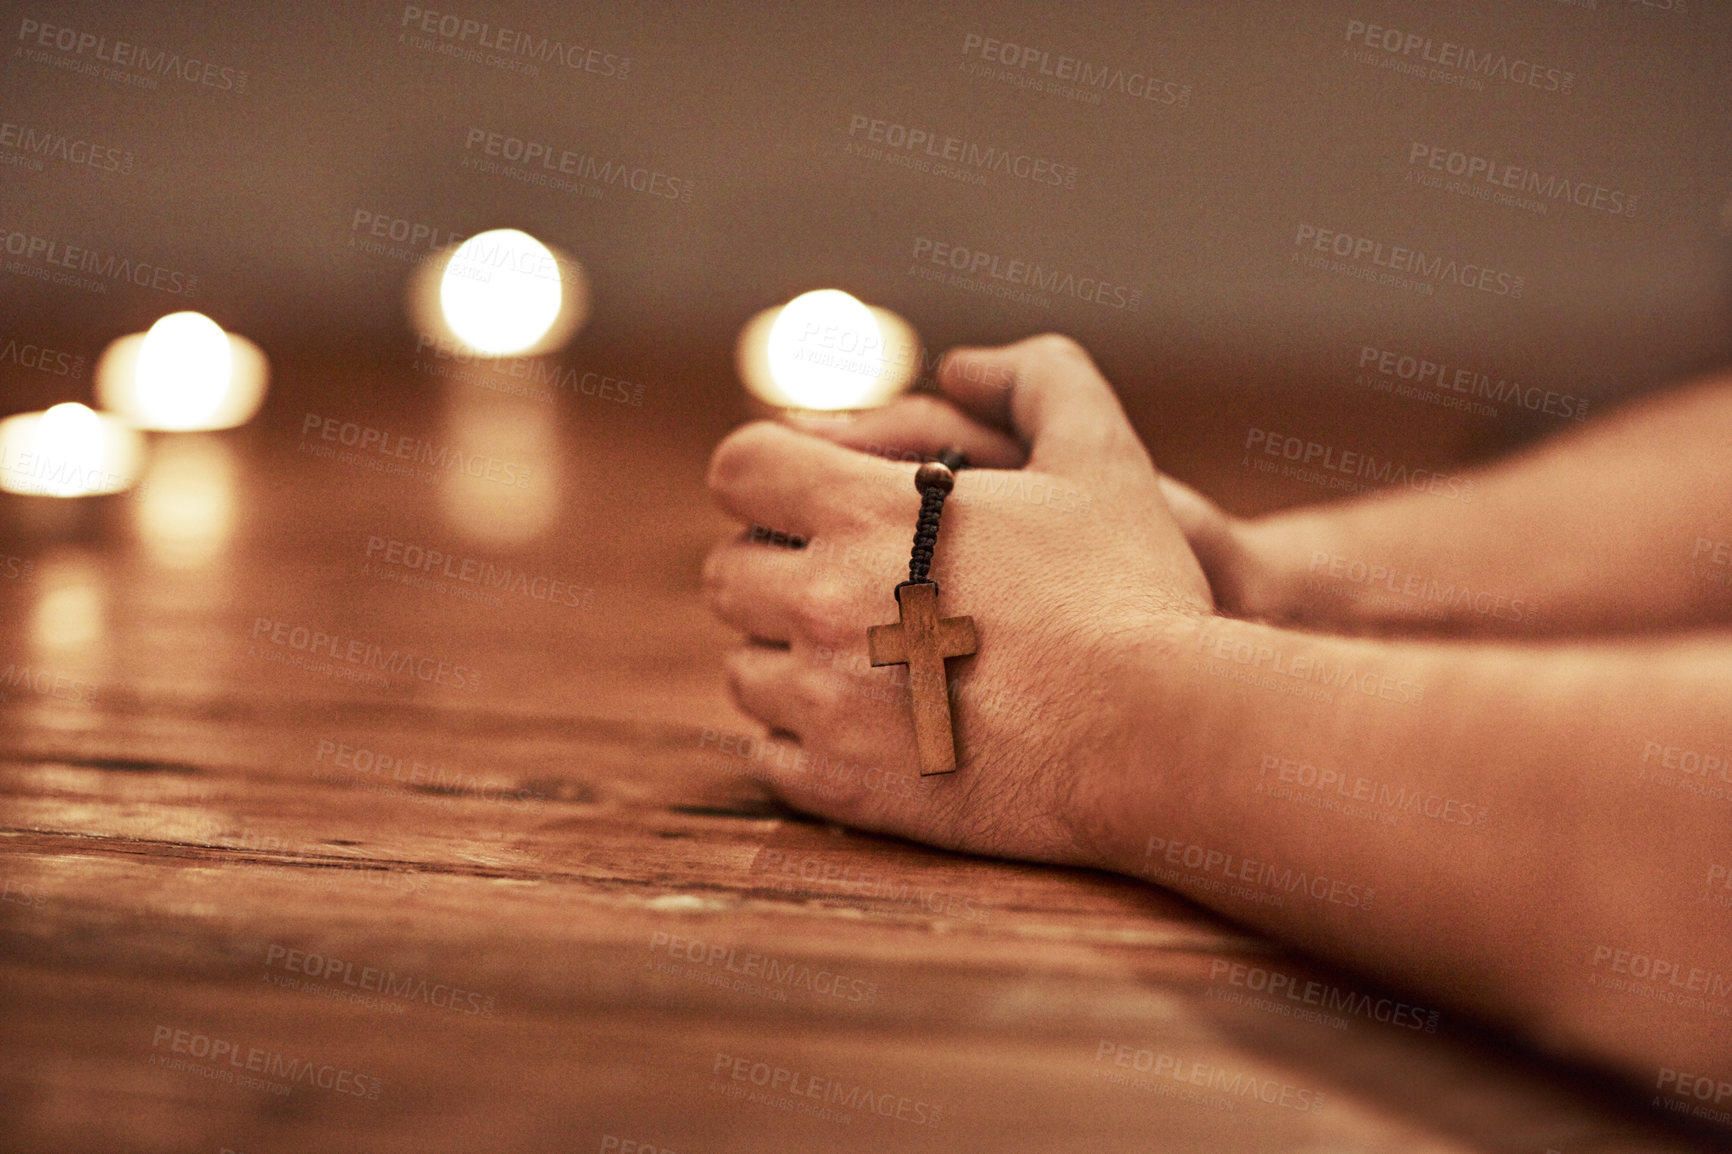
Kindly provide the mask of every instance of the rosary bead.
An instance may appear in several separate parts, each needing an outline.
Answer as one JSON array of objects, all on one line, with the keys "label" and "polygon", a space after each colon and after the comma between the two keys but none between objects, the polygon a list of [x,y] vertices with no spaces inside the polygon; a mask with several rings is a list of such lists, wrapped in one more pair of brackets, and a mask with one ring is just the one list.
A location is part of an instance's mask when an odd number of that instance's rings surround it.
[{"label": "rosary bead", "polygon": [[935,487],[946,493],[950,492],[954,485],[954,474],[950,468],[941,462],[934,461],[921,464],[915,475],[916,490],[924,494],[927,489]]}]

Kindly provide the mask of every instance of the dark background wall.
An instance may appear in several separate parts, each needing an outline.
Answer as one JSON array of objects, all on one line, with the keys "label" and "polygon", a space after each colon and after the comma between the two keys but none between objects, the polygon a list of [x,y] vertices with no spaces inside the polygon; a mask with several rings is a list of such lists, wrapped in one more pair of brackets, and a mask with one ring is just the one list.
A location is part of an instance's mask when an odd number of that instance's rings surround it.
[{"label": "dark background wall", "polygon": [[[530,75],[442,53],[467,41],[426,33],[402,3],[8,4],[0,114],[15,136],[0,171],[0,230],[148,263],[197,279],[192,296],[115,281],[101,291],[37,280],[47,263],[26,253],[0,262],[0,337],[40,340],[93,357],[107,340],[179,307],[198,307],[261,343],[280,365],[340,357],[395,364],[414,346],[401,309],[408,260],[352,246],[358,211],[455,234],[516,225],[578,255],[593,276],[596,311],[574,349],[659,350],[664,393],[692,412],[738,407],[728,359],[735,331],[750,314],[807,288],[835,285],[904,314],[934,347],[1063,329],[1091,346],[1145,424],[1165,397],[1193,407],[1243,397],[1322,398],[1339,410],[1361,403],[1341,387],[1369,344],[1588,397],[1611,398],[1724,360],[1732,341],[1727,204],[1732,191],[1732,11],[1720,0],[1300,3],[744,5],[429,2],[415,7],[581,47]],[[1494,270],[1521,296],[1432,280],[1423,292],[1296,261],[1305,224]],[[1110,283],[1115,301],[1006,299],[915,276],[921,237]],[[464,167],[476,128],[663,174],[678,198],[589,181],[563,190]],[[977,184],[856,154],[861,116],[1060,165],[1060,185],[986,170]],[[1423,185],[1415,146],[1458,152],[1600,193],[1601,208],[1550,198],[1543,213]],[[45,24],[178,57],[196,80],[38,42]],[[1126,80],[1093,103],[1015,84],[1068,56]],[[0,362],[0,385],[8,411],[80,394],[76,383]],[[21,129],[116,150],[126,173],[27,152]],[[1424,75],[1446,43],[1499,59],[1503,76]],[[1510,411],[1465,439],[1483,449],[1556,423]],[[1396,29],[1419,76],[1401,74],[1359,25]],[[1381,417],[1391,426],[1446,419],[1434,406],[1406,404]],[[986,39],[1017,44],[1017,70],[980,60]]]}]

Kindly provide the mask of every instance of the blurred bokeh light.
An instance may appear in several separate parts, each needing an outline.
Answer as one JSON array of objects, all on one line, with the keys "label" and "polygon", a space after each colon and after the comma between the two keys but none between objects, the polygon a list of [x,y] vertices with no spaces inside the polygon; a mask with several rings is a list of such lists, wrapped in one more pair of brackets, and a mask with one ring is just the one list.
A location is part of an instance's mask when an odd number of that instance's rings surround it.
[{"label": "blurred bokeh light", "polygon": [[416,330],[434,340],[447,343],[454,354],[487,357],[530,356],[554,351],[569,341],[587,319],[589,304],[587,276],[579,262],[520,230],[507,228],[482,231],[461,244],[437,252],[421,264],[410,283],[408,306]]},{"label": "blurred bokeh light", "polygon": [[98,645],[104,636],[107,598],[100,569],[89,556],[77,553],[46,557],[41,571],[39,588],[32,617],[31,640],[36,655],[43,659],[69,660]]},{"label": "blurred bokeh light", "polygon": [[96,368],[96,392],[100,404],[142,429],[165,431],[206,431],[235,427],[248,421],[262,405],[269,378],[268,362],[262,351],[246,338],[224,332],[214,321],[199,312],[183,311],[161,317],[147,333],[123,336],[109,345]]},{"label": "blurred bokeh light", "polygon": [[439,482],[439,509],[446,523],[464,539],[477,544],[498,547],[523,545],[548,532],[558,517],[562,489],[566,486],[553,411],[538,401],[453,390],[446,395],[442,436],[451,444],[463,446],[464,467],[445,470]]},{"label": "blurred bokeh light", "polygon": [[127,422],[71,401],[50,407],[46,412],[20,414],[0,421],[0,488],[13,493],[59,497],[76,497],[125,491],[135,482],[144,452],[141,436]]},{"label": "blurred bokeh light", "polygon": [[801,294],[783,306],[760,312],[742,328],[736,348],[736,366],[749,391],[764,403],[781,408],[817,411],[857,410],[881,406],[906,389],[915,378],[919,362],[918,340],[911,326],[891,311],[869,306],[842,290],[822,289]]},{"label": "blurred bokeh light", "polygon": [[155,448],[137,503],[137,529],[152,557],[163,566],[178,569],[196,568],[210,563],[219,553],[230,535],[235,507],[235,463],[229,446],[210,436],[188,436],[162,440]]}]

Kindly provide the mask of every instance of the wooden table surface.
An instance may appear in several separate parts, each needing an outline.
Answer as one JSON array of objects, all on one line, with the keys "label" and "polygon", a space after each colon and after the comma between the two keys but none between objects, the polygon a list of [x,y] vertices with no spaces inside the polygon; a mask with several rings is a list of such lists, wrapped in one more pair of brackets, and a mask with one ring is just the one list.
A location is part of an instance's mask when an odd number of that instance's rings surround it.
[{"label": "wooden table surface", "polygon": [[[1112,876],[962,857],[832,827],[776,808],[741,774],[756,727],[730,707],[719,669],[730,635],[707,618],[697,588],[701,555],[728,528],[701,492],[704,455],[729,414],[682,421],[666,396],[640,407],[571,394],[549,404],[449,382],[420,404],[376,404],[362,375],[271,405],[252,427],[217,436],[160,438],[143,491],[91,502],[6,499],[0,553],[0,828],[0,1148],[10,1151],[924,1151],[1588,1151],[1704,1149],[1631,1095],[1523,1052],[1416,998],[1421,1028],[1378,1021],[1376,987],[1307,962],[1152,886]],[[380,472],[382,457],[318,455],[326,417],[530,465],[526,483]],[[1319,1015],[1298,998],[1251,992],[1270,980],[1348,1008]],[[465,578],[490,564],[526,575],[497,589]],[[452,556],[433,576],[408,568],[416,547]]]}]

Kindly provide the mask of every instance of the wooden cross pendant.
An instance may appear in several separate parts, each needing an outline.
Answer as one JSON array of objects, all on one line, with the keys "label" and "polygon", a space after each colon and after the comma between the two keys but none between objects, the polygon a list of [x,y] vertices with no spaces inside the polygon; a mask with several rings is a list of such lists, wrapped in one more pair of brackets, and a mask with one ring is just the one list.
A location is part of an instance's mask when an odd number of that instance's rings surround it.
[{"label": "wooden cross pendant", "polygon": [[900,623],[871,626],[867,632],[871,665],[908,664],[916,736],[922,776],[954,772],[957,768],[944,659],[976,653],[978,643],[972,616],[939,618],[937,606],[938,586],[931,581],[902,585],[897,591]]}]

